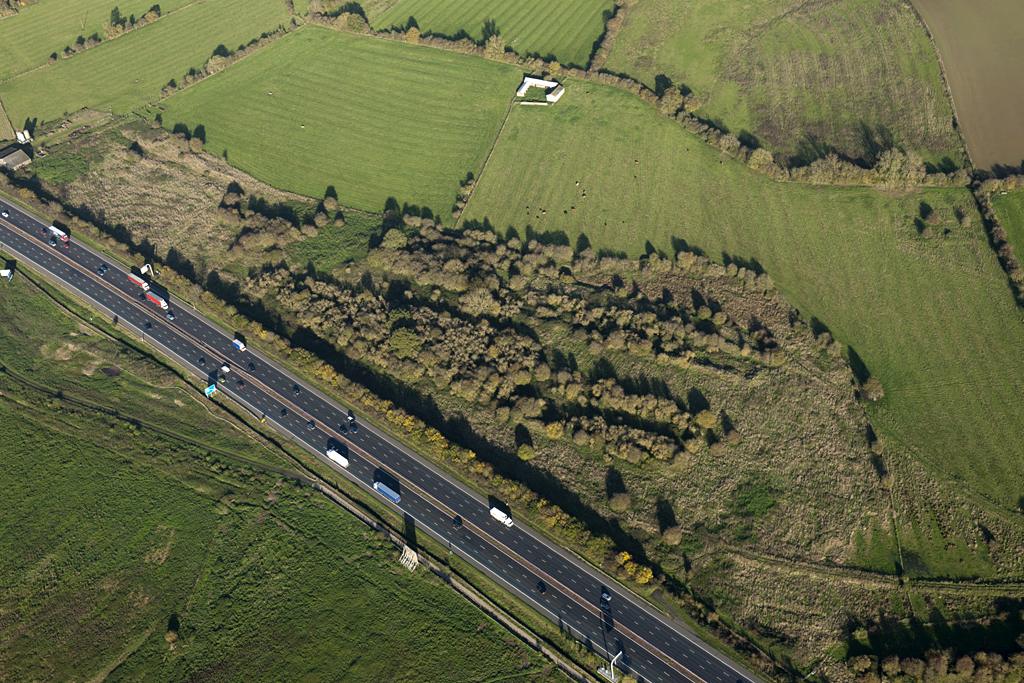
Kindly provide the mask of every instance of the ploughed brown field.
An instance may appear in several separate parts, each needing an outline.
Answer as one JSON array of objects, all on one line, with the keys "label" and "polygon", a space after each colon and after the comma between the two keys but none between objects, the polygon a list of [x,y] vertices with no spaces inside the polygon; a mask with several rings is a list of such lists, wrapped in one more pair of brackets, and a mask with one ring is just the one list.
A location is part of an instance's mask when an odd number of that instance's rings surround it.
[{"label": "ploughed brown field", "polygon": [[1024,24],[1024,3],[1019,0],[986,0],[983,4],[959,0],[912,0],[928,26],[937,44],[952,93],[959,122],[974,164],[980,169],[1001,165],[1016,167],[1022,165],[1024,154],[1024,54],[1019,41]]}]

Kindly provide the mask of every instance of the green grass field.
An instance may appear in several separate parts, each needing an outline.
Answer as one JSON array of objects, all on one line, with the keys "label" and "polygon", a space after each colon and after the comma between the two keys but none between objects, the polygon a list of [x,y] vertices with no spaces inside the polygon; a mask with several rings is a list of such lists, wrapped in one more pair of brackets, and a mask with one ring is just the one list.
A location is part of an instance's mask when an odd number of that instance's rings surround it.
[{"label": "green grass field", "polygon": [[698,113],[737,133],[750,133],[771,150],[806,159],[815,157],[829,145],[853,157],[871,158],[873,146],[893,142],[919,152],[935,164],[948,156],[957,165],[965,162],[960,143],[952,127],[952,110],[943,90],[937,57],[912,10],[900,0],[831,0],[816,3],[770,0],[725,4],[708,0],[681,4],[666,0],[646,0],[628,8],[625,22],[613,45],[606,67],[613,71],[627,73],[654,87],[659,74],[692,89],[704,104]]},{"label": "green grass field", "polygon": [[328,272],[344,263],[362,260],[367,255],[371,238],[380,232],[381,220],[379,215],[349,212],[344,226],[329,226],[320,230],[317,236],[305,239],[289,245],[286,251],[290,262],[300,268],[311,262],[319,271]]},{"label": "green grass field", "polygon": [[483,39],[485,22],[492,21],[507,45],[520,54],[538,54],[545,57],[552,55],[563,64],[586,67],[595,42],[604,31],[604,12],[612,10],[612,0],[520,0],[513,2],[494,0],[399,0],[384,11],[370,15],[371,23],[377,30],[399,25],[404,28],[411,16],[422,31],[454,36],[464,32],[475,40]]},{"label": "green grass field", "polygon": [[1013,248],[1018,260],[1024,259],[1024,190],[1014,190],[1004,195],[998,193],[991,199],[1000,223],[1007,233],[1007,239]]},{"label": "green grass field", "polygon": [[[50,53],[59,53],[80,36],[88,37],[95,33],[102,35],[109,23],[112,9],[117,6],[125,19],[133,15],[140,16],[156,3],[151,0],[41,0],[24,8],[17,14],[0,20],[0,81],[47,63]],[[159,4],[165,15],[197,0],[162,0]]]},{"label": "green grass field", "polygon": [[162,87],[171,79],[180,79],[190,68],[202,66],[219,44],[234,49],[263,33],[287,22],[288,16],[282,0],[218,0],[192,4],[146,27],[132,31],[73,57],[24,74],[0,85],[4,104],[12,121],[21,122],[31,118],[46,122],[86,107],[123,113],[158,98]]},{"label": "green grass field", "polygon": [[[870,412],[891,448],[913,454],[947,479],[955,480],[1005,507],[1016,507],[1024,477],[1024,414],[1018,398],[1024,385],[1024,357],[1021,353],[1022,314],[1013,301],[966,190],[933,189],[898,196],[863,188],[829,188],[774,182],[723,156],[627,93],[594,84],[569,81],[564,99],[552,109],[516,108],[466,210],[465,219],[490,219],[499,231],[510,225],[542,231],[565,231],[571,240],[585,232],[595,247],[642,253],[646,242],[671,253],[674,239],[681,239],[719,259],[724,255],[759,261],[805,318],[817,317],[854,350],[884,386],[886,395]],[[933,237],[921,236],[915,224],[925,207],[930,206]],[[962,227],[955,215],[958,211],[972,217],[972,223]]]},{"label": "green grass field", "polygon": [[[158,680],[253,681],[308,680],[397,681],[443,680],[454,670],[464,680],[559,681],[529,650],[423,570],[413,575],[397,566],[395,549],[319,496],[282,480],[260,463],[286,463],[207,411],[205,403],[188,398],[171,375],[141,356],[77,324],[30,287],[23,274],[0,288],[0,353],[6,366],[38,383],[62,389],[64,398],[49,396],[0,373],[0,442],[4,443],[0,473],[6,517],[17,522],[0,528],[0,681],[77,680],[146,681]],[[250,465],[70,403],[71,397],[105,401],[129,414],[172,426],[194,439],[248,458]],[[96,368],[119,367],[116,378]]]},{"label": "green grass field", "polygon": [[479,172],[521,75],[515,68],[425,47],[413,46],[308,26],[215,76],[165,101],[164,126],[182,122],[190,127],[205,126],[208,152],[225,156],[231,164],[276,187],[319,198],[333,184],[343,205],[379,213],[388,197],[431,208],[438,215],[448,215],[460,182],[468,172]]}]

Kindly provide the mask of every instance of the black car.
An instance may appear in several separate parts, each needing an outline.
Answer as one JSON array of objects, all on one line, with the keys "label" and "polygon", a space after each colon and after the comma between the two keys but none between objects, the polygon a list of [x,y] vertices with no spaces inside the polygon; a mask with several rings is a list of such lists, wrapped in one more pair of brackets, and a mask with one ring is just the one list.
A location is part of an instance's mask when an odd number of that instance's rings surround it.
[{"label": "black car", "polygon": [[338,429],[342,434],[344,434],[348,433],[348,426],[346,423],[343,423],[339,424]]},{"label": "black car", "polygon": [[601,592],[600,596],[602,606],[607,605],[611,602],[612,598],[610,591],[604,586],[601,586]]},{"label": "black car", "polygon": [[460,515],[455,515],[452,520],[452,524],[453,528],[457,529],[461,529],[463,525],[463,521]]},{"label": "black car", "polygon": [[138,296],[139,300],[145,301],[146,299],[146,295],[144,291],[139,291]]},{"label": "black car", "polygon": [[102,263],[96,268],[96,273],[100,276],[104,276],[108,270],[107,264]]},{"label": "black car", "polygon": [[206,362],[206,360],[204,356],[200,356],[198,359],[198,364],[201,366],[205,366]]},{"label": "black car", "polygon": [[349,422],[354,422],[356,418],[355,419],[354,411],[351,409],[348,410],[347,418]]},{"label": "black car", "polygon": [[353,421],[350,425],[350,432],[354,434],[358,432],[358,424],[354,422]]},{"label": "black car", "polygon": [[282,407],[280,413],[280,415],[282,418],[288,415],[288,410],[286,407]]},{"label": "black car", "polygon": [[316,425],[314,420],[309,420],[307,423],[307,429],[310,430],[314,430],[316,429]]},{"label": "black car", "polygon": [[151,330],[152,328],[152,324],[151,322],[147,320],[144,324],[145,329],[147,330]]},{"label": "black car", "polygon": [[299,396],[301,392],[301,388],[298,384],[294,384],[292,388],[294,396]]},{"label": "black car", "polygon": [[55,239],[51,237],[48,242],[51,247],[55,247],[57,246],[57,242]]},{"label": "black car", "polygon": [[238,379],[237,384],[237,388],[239,389],[243,389],[246,385],[245,381],[242,379]]},{"label": "black car", "polygon": [[251,371],[255,371],[256,367],[254,362],[250,361],[247,366],[250,372]]},{"label": "black car", "polygon": [[547,590],[547,586],[543,580],[538,580],[536,585],[536,589],[539,594],[545,594]]}]

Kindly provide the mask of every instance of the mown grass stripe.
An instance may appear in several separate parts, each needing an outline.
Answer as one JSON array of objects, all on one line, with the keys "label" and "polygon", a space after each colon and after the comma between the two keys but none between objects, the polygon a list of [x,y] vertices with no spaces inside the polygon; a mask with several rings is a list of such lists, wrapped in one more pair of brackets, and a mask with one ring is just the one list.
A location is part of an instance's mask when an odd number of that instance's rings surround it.
[{"label": "mown grass stripe", "polygon": [[161,88],[171,79],[180,79],[191,67],[201,67],[219,44],[232,49],[286,22],[288,17],[282,0],[205,0],[188,6],[152,24],[95,47],[71,58],[27,73],[2,84],[4,101],[12,120],[18,122],[31,118],[41,121],[52,120],[82,108],[108,109],[117,112],[127,111],[159,97]]},{"label": "mown grass stripe", "polygon": [[[113,7],[118,6],[123,17],[141,16],[154,4],[153,0],[41,0],[24,8],[17,14],[0,19],[0,81],[39,66],[46,64],[51,53],[59,53],[80,35],[87,38],[94,33],[103,34],[108,24]],[[159,3],[164,15],[196,0],[164,0]]]},{"label": "mown grass stripe", "polygon": [[456,0],[399,0],[387,10],[371,19],[374,27],[381,28],[405,25],[410,16],[414,17],[421,30],[450,35],[463,31],[477,40],[481,39],[485,20],[494,20],[501,35],[509,46],[521,54],[554,55],[561,63],[582,66],[587,64],[593,44],[604,30],[603,12],[613,7],[611,0],[520,0],[516,2]]},{"label": "mown grass stripe", "polygon": [[328,184],[335,186],[342,204],[368,211],[380,211],[388,197],[428,207],[443,216],[449,212],[460,180],[470,171],[477,173],[494,138],[521,73],[513,67],[456,54],[308,26],[208,80],[168,99],[163,119],[167,127],[179,122],[206,127],[209,151],[226,154],[230,163],[275,186],[315,197],[322,196]]}]

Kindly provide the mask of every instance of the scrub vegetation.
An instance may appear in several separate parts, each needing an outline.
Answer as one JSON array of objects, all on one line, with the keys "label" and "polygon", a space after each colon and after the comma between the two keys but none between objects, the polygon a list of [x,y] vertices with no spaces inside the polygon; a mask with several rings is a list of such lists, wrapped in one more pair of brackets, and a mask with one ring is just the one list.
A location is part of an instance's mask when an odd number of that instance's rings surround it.
[{"label": "scrub vegetation", "polygon": [[[111,681],[164,680],[279,680],[301,674],[314,679],[415,681],[443,677],[454,668],[474,680],[558,680],[537,657],[424,571],[413,575],[396,565],[396,550],[317,495],[282,476],[284,460],[250,438],[161,366],[59,310],[21,275],[2,287],[0,345],[6,369],[0,376],[0,437],[4,444],[0,482],[5,492],[5,514],[18,522],[0,530],[0,613],[0,681],[65,680],[96,677]],[[148,424],[172,430],[160,434]]]},{"label": "scrub vegetation", "polygon": [[[684,242],[722,259],[752,264],[767,271],[794,306],[854,349],[854,368],[863,382],[876,377],[886,393],[871,408],[872,415],[893,448],[906,448],[938,473],[963,481],[971,490],[1005,509],[1014,507],[1021,493],[1014,483],[1024,478],[1024,458],[1012,455],[1024,440],[1024,418],[1012,399],[1024,374],[1024,360],[1017,351],[1022,321],[982,229],[971,195],[964,189],[932,189],[895,195],[867,188],[833,188],[772,181],[719,154],[629,95],[594,83],[569,82],[574,96],[551,110],[515,109],[463,216],[468,220],[491,221],[500,231],[510,225],[540,231],[564,231],[571,241],[583,233],[596,248],[619,249],[635,255],[652,248],[671,254]],[[637,215],[646,216],[645,230],[633,229]],[[525,175],[514,173],[524,167],[535,171]],[[972,311],[969,324],[961,311]]]},{"label": "scrub vegetation", "polygon": [[520,0],[516,2],[501,0],[399,0],[369,13],[370,24],[377,29],[387,29],[396,25],[403,29],[414,24],[421,32],[456,37],[466,36],[481,43],[492,35],[500,35],[508,47],[523,55],[536,55],[553,58],[564,64],[585,67],[588,63],[595,44],[604,31],[604,20],[613,8],[613,0]]},{"label": "scrub vegetation", "polygon": [[703,0],[681,4],[670,0],[641,0],[625,8],[625,20],[612,45],[606,69],[631,75],[658,90],[681,85],[694,94],[698,114],[742,137],[759,143],[797,164],[808,163],[834,149],[844,155],[872,164],[880,151],[894,145],[915,151],[937,166],[962,166],[966,161],[953,124],[952,107],[944,93],[938,60],[923,27],[905,0],[828,0],[821,2],[763,0],[741,3],[725,3]]},{"label": "scrub vegetation", "polygon": [[408,46],[312,26],[306,27],[223,72],[165,101],[162,119],[167,128],[181,123],[190,131],[202,125],[208,152],[225,157],[231,164],[276,187],[313,197],[323,197],[327,186],[333,186],[342,205],[379,213],[390,196],[442,211],[449,206],[460,181],[469,173],[478,173],[502,121],[520,75],[514,68],[424,47]]},{"label": "scrub vegetation", "polygon": [[[108,244],[173,268],[179,292],[231,320],[447,466],[510,503],[515,511],[641,591],[684,608],[728,643],[743,633],[794,667],[838,681],[1019,681],[1024,532],[1024,444],[1022,315],[998,261],[1006,253],[975,203],[999,219],[1009,243],[1020,243],[1024,211],[1019,189],[969,183],[967,173],[926,176],[918,153],[940,171],[965,163],[931,46],[909,7],[894,0],[826,0],[810,3],[624,3],[598,62],[650,84],[660,98],[619,77],[579,73],[498,51],[508,45],[525,54],[585,46],[576,17],[532,24],[520,4],[372,0],[358,6],[313,0],[304,25],[180,81],[142,111],[97,121],[83,114],[40,127],[50,154],[20,174],[23,197],[32,186],[63,205],[73,230],[97,223]],[[516,83],[526,69],[562,79],[566,95],[552,107],[509,107]],[[877,168],[843,166],[836,156],[791,173],[772,165],[766,148],[799,165],[833,152]],[[132,38],[126,35],[41,70],[62,67]],[[363,11],[375,27],[416,25],[414,30],[370,36]],[[737,136],[719,135],[685,114],[694,110]],[[582,12],[587,3],[544,4],[543,11]],[[195,9],[188,7],[132,34],[141,35]],[[462,31],[470,38],[456,43],[422,36]],[[158,638],[138,652],[163,652]],[[529,48],[532,39],[563,47]]]}]

